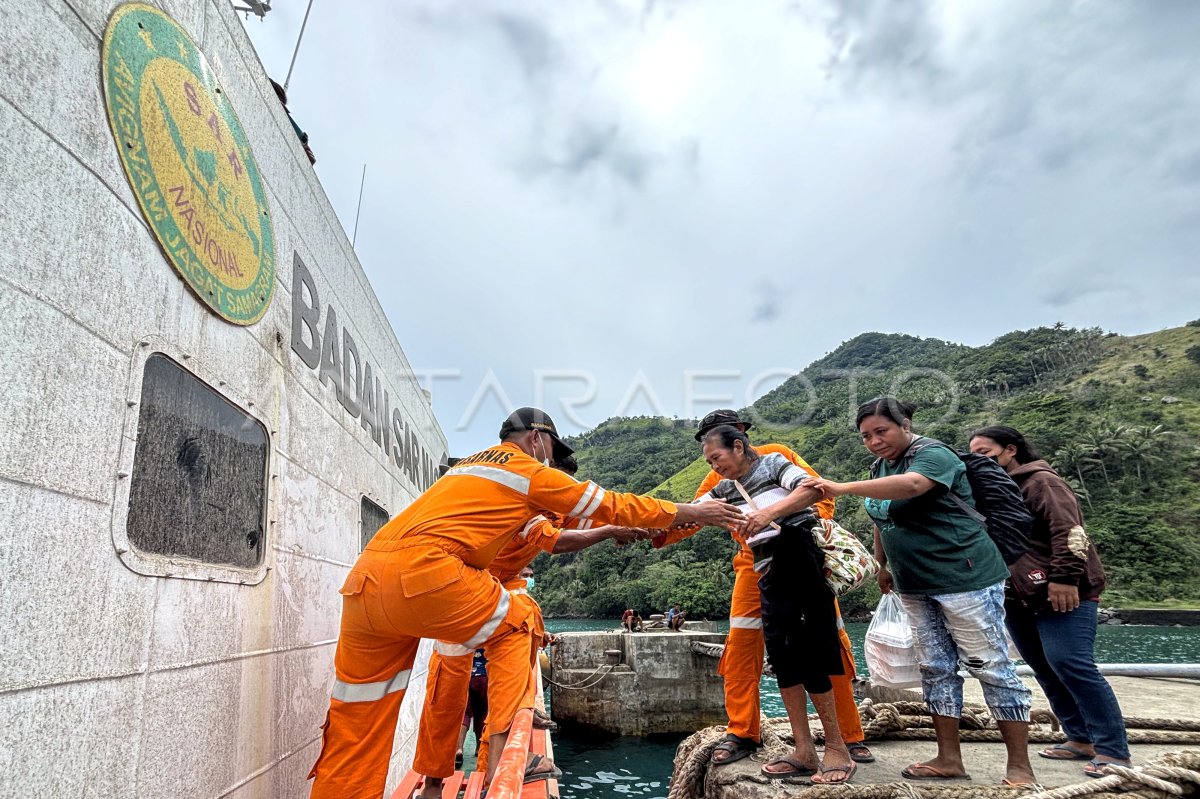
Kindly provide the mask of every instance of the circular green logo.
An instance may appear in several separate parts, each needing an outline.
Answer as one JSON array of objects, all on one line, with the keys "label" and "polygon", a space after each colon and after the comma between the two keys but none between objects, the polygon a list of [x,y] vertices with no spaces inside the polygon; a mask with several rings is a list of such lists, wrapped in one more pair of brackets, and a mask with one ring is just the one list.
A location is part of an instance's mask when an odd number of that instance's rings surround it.
[{"label": "circular green logo", "polygon": [[108,117],[126,175],[146,219],[172,265],[200,299],[214,312],[234,324],[249,325],[263,317],[273,295],[275,267],[273,232],[261,176],[238,118],[204,57],[184,29],[158,9],[138,2],[119,6],[110,17],[103,44],[102,73]]}]

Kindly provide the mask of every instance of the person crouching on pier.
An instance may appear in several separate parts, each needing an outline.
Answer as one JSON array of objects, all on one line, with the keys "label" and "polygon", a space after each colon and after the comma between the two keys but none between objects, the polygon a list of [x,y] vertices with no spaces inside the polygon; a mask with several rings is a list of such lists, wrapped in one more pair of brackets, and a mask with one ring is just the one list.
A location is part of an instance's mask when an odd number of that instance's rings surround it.
[{"label": "person crouching on pier", "polygon": [[547,465],[553,456],[566,457],[572,450],[560,440],[552,419],[542,410],[521,407],[500,426],[500,443],[462,460],[376,533],[353,567],[340,591],[343,597],[341,627],[334,658],[336,674],[320,754],[311,771],[313,799],[378,799],[384,793],[399,711],[421,638],[431,638],[473,648],[485,645],[489,658],[490,755],[486,779],[491,780],[517,710],[533,707],[533,675],[530,660],[533,621],[527,603],[516,601],[486,569],[498,552],[540,512],[632,527],[668,527],[673,524],[706,523],[732,528],[741,518],[735,507],[717,502],[685,506],[638,495],[610,492],[591,482],[579,482]]},{"label": "person crouching on pier", "polygon": [[[795,749],[790,755],[772,760],[762,767],[763,775],[773,779],[812,775],[813,784],[847,783],[857,770],[840,731],[830,675],[844,673],[833,593],[822,574],[823,558],[811,532],[818,519],[810,507],[822,494],[804,485],[811,476],[779,454],[758,455],[745,434],[730,425],[719,425],[702,436],[704,457],[722,480],[697,501],[723,499],[739,506],[746,516],[737,531],[754,553],[754,569],[758,574],[767,657],[775,673],[795,739]],[[806,700],[810,696],[820,718],[825,737],[824,759],[819,758],[810,732]]]},{"label": "person crouching on pier", "polygon": [[[423,799],[437,799],[440,795],[444,778],[449,777],[458,763],[453,743],[454,726],[463,714],[472,679],[470,650],[447,641],[437,641],[430,662],[413,770],[426,776],[420,795]],[[520,602],[529,606],[531,623],[531,649],[525,669],[535,668],[545,630],[540,608],[528,592],[532,571],[527,567],[542,551],[552,554],[578,551],[610,539],[627,543],[649,535],[640,529],[611,526],[590,527],[590,521],[574,517],[567,519],[566,524],[590,529],[562,529],[543,516],[539,515],[532,518],[500,552],[486,570],[499,580],[514,602]],[[548,760],[534,755],[525,771],[525,782],[555,778],[561,774]],[[477,735],[477,770],[486,770],[490,750],[488,729]],[[548,728],[554,722],[535,708],[534,728]],[[561,471],[572,475],[571,458],[554,466]],[[483,719],[477,719],[476,730],[483,726]]]}]

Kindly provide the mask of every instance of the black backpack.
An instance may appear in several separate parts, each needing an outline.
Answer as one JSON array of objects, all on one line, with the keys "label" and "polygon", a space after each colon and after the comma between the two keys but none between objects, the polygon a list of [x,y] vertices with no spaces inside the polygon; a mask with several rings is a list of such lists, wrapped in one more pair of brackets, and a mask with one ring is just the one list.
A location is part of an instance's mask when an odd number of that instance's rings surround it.
[{"label": "black backpack", "polygon": [[[946,496],[965,513],[982,524],[997,547],[1006,565],[1010,566],[1028,551],[1030,535],[1035,519],[1025,504],[1018,486],[1002,467],[990,458],[973,453],[960,451],[934,439],[917,437],[902,456],[906,470],[918,452],[928,446],[942,446],[954,453],[964,463],[975,503],[974,508],[951,490]],[[882,458],[871,464],[871,478],[877,477]]]}]

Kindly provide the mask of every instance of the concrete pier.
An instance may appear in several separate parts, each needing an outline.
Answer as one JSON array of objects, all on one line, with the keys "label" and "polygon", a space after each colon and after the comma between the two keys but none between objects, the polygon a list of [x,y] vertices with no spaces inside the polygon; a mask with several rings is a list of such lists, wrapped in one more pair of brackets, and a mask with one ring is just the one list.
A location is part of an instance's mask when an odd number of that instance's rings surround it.
[{"label": "concrete pier", "polygon": [[686,629],[679,632],[664,631],[560,634],[552,655],[551,694],[554,718],[563,724],[606,733],[637,736],[656,733],[685,733],[724,722],[723,682],[716,672],[718,660],[692,653],[688,644],[693,640],[719,644],[724,642],[725,634]]},{"label": "concrete pier", "polygon": [[[1108,678],[1127,717],[1174,719],[1200,721],[1200,681],[1185,679],[1115,677]],[[708,768],[704,786],[704,799],[776,799],[784,789],[802,797],[807,778],[769,781],[760,774],[761,767],[769,758],[786,752],[761,750],[750,758],[725,766]],[[878,759],[874,763],[860,764],[854,782],[858,786],[903,782],[899,773],[906,765],[932,758],[937,748],[933,741],[882,740],[867,742]],[[964,761],[973,778],[972,782],[916,783],[929,788],[939,784],[950,787],[975,785],[982,789],[999,785],[1004,775],[1005,751],[1003,744],[963,742]],[[1029,747],[1031,761],[1039,782],[1046,787],[1056,787],[1085,781],[1081,761],[1053,761],[1035,756],[1037,752],[1053,744],[1033,742]],[[1169,752],[1200,749],[1196,743],[1145,743],[1132,743],[1130,748],[1136,766]],[[921,701],[920,691],[900,691],[875,687],[869,690],[870,697],[876,702]],[[968,703],[980,704],[984,700],[978,680],[966,679],[963,696]],[[1024,678],[1034,694],[1034,709],[1047,709],[1048,705],[1040,688],[1032,678]]]}]

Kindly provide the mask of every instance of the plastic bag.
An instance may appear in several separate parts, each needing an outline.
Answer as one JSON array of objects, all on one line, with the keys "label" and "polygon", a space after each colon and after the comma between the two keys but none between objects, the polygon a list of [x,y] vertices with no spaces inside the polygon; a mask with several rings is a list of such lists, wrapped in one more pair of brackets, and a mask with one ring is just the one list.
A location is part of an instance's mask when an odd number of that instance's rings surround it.
[{"label": "plastic bag", "polygon": [[866,635],[865,650],[867,665],[873,684],[896,688],[910,688],[922,685],[918,661],[908,617],[899,596],[892,591],[882,596],[874,614]]}]

